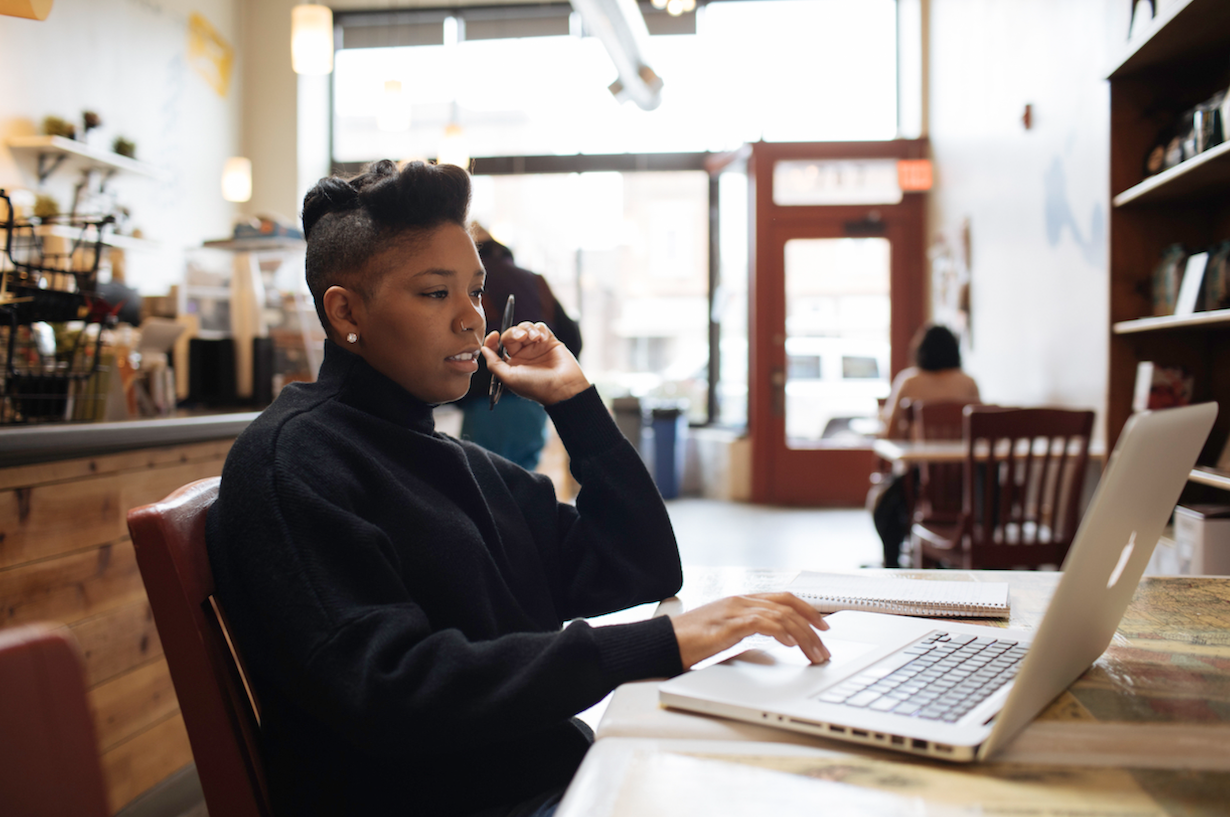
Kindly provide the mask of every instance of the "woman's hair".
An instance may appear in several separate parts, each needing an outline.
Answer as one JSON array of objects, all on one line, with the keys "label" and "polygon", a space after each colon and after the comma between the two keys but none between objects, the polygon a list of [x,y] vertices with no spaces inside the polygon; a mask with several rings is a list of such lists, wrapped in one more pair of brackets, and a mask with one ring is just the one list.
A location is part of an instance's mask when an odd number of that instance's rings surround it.
[{"label": "woman's hair", "polygon": [[387,158],[368,165],[361,173],[348,179],[335,176],[323,178],[305,195],[302,218],[307,243],[306,280],[314,299],[318,316],[327,332],[332,327],[325,313],[323,295],[330,286],[338,285],[356,291],[366,302],[385,271],[372,261],[389,249],[399,246],[412,253],[416,243],[441,224],[452,223],[465,228],[471,193],[470,177],[466,170],[455,165],[411,162],[400,168]]},{"label": "woman's hair", "polygon": [[947,327],[933,324],[925,327],[916,338],[915,343],[914,359],[918,367],[926,371],[937,371],[961,367],[961,358],[958,339]]}]

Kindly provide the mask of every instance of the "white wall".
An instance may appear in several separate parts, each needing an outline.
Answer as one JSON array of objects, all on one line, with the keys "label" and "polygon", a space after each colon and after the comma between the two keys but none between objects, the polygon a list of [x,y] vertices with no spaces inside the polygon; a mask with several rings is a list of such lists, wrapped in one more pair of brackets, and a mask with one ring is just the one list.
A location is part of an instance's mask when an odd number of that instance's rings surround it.
[{"label": "white wall", "polygon": [[[244,208],[245,213],[276,215],[298,224],[302,195],[299,191],[297,135],[298,123],[298,79],[291,66],[290,32],[291,10],[301,0],[247,0],[242,3],[245,63],[242,143],[253,165],[253,196]],[[328,128],[327,116],[322,116],[321,127]]]},{"label": "white wall", "polygon": [[[1104,409],[1107,374],[1109,151],[1109,90],[1104,78],[1126,38],[1129,3],[1115,0],[930,0],[929,125],[937,173],[928,222],[931,235],[956,233],[963,219],[970,223],[972,346],[964,362],[979,381],[985,401],[1018,405],[1055,405]],[[1027,131],[1020,120],[1026,104],[1032,105],[1033,125]]]},{"label": "white wall", "polygon": [[[0,187],[35,189],[37,182],[2,143],[8,137],[38,133],[45,115],[55,115],[79,123],[82,110],[95,110],[104,120],[97,140],[108,150],[115,135],[123,135],[137,143],[137,158],[165,171],[161,180],[119,175],[112,182],[121,202],[132,210],[133,222],[158,249],[128,252],[128,283],[148,294],[161,294],[182,275],[182,250],[209,238],[226,237],[233,226],[234,206],[221,199],[219,181],[225,157],[238,154],[242,62],[238,46],[240,0],[57,0],[46,22],[0,16]],[[191,13],[201,14],[234,50],[234,64],[226,94],[219,94],[193,65],[188,53],[188,20]],[[67,209],[77,177],[61,172],[48,179],[46,189]]]}]

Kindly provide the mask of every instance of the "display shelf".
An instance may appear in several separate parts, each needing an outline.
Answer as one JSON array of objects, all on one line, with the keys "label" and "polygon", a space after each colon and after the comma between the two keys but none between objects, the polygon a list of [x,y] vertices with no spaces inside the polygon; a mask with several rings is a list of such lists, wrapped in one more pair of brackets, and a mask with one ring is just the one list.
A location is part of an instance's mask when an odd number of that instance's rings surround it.
[{"label": "display shelf", "polygon": [[306,243],[305,239],[283,236],[276,237],[211,240],[203,242],[202,246],[206,248],[240,252],[283,251],[305,249]]},{"label": "display shelf", "polygon": [[[106,232],[103,238],[102,245],[118,249],[140,251],[147,251],[159,249],[161,244],[146,239]],[[79,230],[63,225],[48,225],[43,228],[49,234],[71,239],[77,238],[81,234]]]},{"label": "display shelf", "polygon": [[1147,205],[1192,200],[1224,195],[1226,187],[1230,182],[1230,142],[1224,142],[1192,158],[1147,179],[1115,196],[1112,202],[1114,207],[1119,208],[1135,205]]},{"label": "display shelf", "polygon": [[6,142],[14,155],[34,160],[41,185],[50,174],[61,168],[80,171],[102,171],[110,174],[121,172],[145,176],[158,179],[165,178],[165,173],[153,165],[111,152],[92,147],[85,143],[57,136],[42,135],[10,138]]},{"label": "display shelf", "polygon": [[1182,329],[1218,328],[1230,326],[1230,309],[1195,312],[1191,315],[1150,317],[1118,322],[1112,325],[1112,331],[1116,334],[1127,334]]},{"label": "display shelf", "polygon": [[1230,473],[1219,471],[1214,468],[1203,466],[1198,466],[1191,471],[1189,478],[1190,481],[1230,491]]},{"label": "display shelf", "polygon": [[1128,43],[1126,52],[1108,74],[1111,79],[1121,78],[1154,67],[1186,58],[1230,41],[1230,5],[1223,0],[1173,0],[1164,4],[1159,0],[1157,13],[1148,30]]}]

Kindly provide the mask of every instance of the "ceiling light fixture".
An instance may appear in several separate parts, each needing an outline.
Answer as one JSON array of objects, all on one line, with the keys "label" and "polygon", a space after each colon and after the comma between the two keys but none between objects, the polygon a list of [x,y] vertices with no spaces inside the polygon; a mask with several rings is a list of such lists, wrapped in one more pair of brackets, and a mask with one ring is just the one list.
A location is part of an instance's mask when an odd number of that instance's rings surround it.
[{"label": "ceiling light fixture", "polygon": [[643,54],[649,39],[648,30],[636,0],[572,0],[572,5],[581,16],[586,31],[596,36],[603,44],[618,71],[618,78],[609,88],[619,101],[630,99],[645,111],[652,110],[660,106],[663,81],[648,65]]},{"label": "ceiling light fixture", "polygon": [[292,65],[295,73],[305,75],[323,75],[331,73],[333,68],[334,37],[332,11],[328,7],[310,2],[292,7]]}]

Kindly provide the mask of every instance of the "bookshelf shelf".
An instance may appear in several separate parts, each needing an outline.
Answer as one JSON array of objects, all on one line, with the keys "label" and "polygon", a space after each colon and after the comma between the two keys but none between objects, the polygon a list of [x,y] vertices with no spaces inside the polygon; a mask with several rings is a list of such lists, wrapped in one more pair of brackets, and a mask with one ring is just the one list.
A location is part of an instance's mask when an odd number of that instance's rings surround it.
[{"label": "bookshelf shelf", "polygon": [[1184,329],[1208,329],[1230,327],[1230,309],[1198,312],[1191,315],[1150,317],[1118,322],[1112,325],[1112,331],[1118,335]]},{"label": "bookshelf shelf", "polygon": [[1168,3],[1158,3],[1157,14],[1150,27],[1140,38],[1130,41],[1120,61],[1109,73],[1109,78],[1115,80],[1181,60],[1192,54],[1214,48],[1225,41],[1226,32],[1230,30],[1230,6],[1222,0],[1172,0]]},{"label": "bookshelf shelf", "polygon": [[1230,473],[1222,472],[1210,467],[1202,466],[1197,466],[1191,473],[1189,477],[1190,481],[1230,491]]},{"label": "bookshelf shelf", "polygon": [[1230,180],[1230,142],[1225,142],[1173,167],[1145,180],[1114,197],[1112,204],[1117,208],[1196,200],[1217,195],[1224,195],[1225,189]]}]

